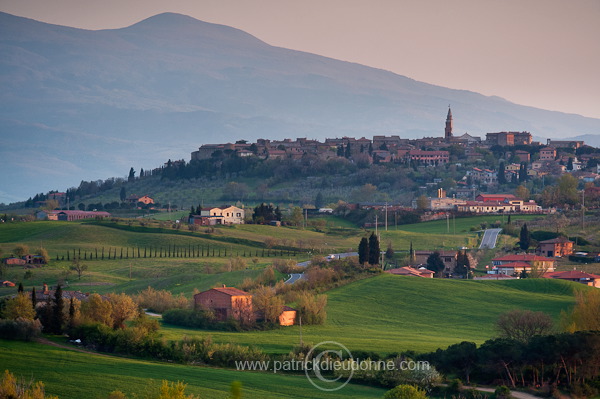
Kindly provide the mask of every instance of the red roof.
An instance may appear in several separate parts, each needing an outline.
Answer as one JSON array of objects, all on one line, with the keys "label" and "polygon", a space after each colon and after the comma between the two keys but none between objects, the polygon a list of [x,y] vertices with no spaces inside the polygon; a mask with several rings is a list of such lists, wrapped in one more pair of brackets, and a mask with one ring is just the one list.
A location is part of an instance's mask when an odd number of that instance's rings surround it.
[{"label": "red roof", "polygon": [[409,266],[408,267],[404,267],[387,270],[386,273],[388,273],[398,275],[409,275],[423,277],[423,275],[429,275],[434,274],[436,273],[432,271],[427,269],[416,269]]},{"label": "red roof", "polygon": [[540,261],[549,261],[554,262],[554,259],[549,258],[541,256],[530,254],[521,254],[519,255],[506,255],[502,257],[492,259],[492,261],[518,262],[519,261],[525,262]]},{"label": "red roof", "polygon": [[545,273],[542,277],[548,278],[552,278],[572,280],[579,279],[600,279],[600,276],[584,272],[577,270],[572,270],[568,271],[564,271]]},{"label": "red roof", "polygon": [[505,264],[498,266],[499,267],[505,268],[509,267],[514,268],[520,268],[531,267],[531,265],[530,264],[525,262],[517,261],[518,262],[514,262]]},{"label": "red roof", "polygon": [[233,287],[221,287],[219,288],[212,288],[212,289],[230,296],[251,296],[251,294]]},{"label": "red roof", "polygon": [[563,243],[568,243],[566,242],[574,243],[565,237],[558,237],[553,239],[542,241],[540,241],[539,244],[544,244]]}]

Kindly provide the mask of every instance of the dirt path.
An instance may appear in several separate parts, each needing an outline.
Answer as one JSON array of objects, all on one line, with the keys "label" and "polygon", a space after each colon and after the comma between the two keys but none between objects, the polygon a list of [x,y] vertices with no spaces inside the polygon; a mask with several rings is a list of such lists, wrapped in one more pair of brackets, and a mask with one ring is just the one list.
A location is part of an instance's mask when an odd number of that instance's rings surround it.
[{"label": "dirt path", "polygon": [[71,350],[83,353],[97,355],[99,356],[112,357],[111,355],[108,355],[97,352],[84,349],[80,348],[77,347],[72,345],[62,344],[55,342],[43,337],[41,337],[36,340],[36,342],[43,344],[60,348],[65,349]]},{"label": "dirt path", "polygon": [[[511,396],[518,399],[541,399],[540,397],[536,396],[523,392],[511,390]],[[496,389],[492,388],[476,387],[464,386],[465,389],[473,389],[484,392],[490,393],[494,393]]]}]

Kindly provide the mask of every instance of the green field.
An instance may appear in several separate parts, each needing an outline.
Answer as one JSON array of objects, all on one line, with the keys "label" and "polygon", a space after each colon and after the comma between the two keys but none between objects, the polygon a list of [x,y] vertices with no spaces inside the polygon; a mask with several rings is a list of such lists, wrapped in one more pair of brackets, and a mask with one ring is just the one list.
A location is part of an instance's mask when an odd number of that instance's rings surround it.
[{"label": "green field", "polygon": [[[481,343],[495,336],[494,324],[499,314],[512,309],[527,309],[547,312],[557,321],[561,310],[571,307],[574,303],[573,290],[586,288],[579,284],[547,279],[539,279],[500,281],[468,281],[440,279],[430,279],[385,275],[359,281],[328,292],[327,323],[322,326],[302,326],[303,341],[314,344],[331,340],[340,342],[351,350],[367,350],[384,354],[409,350],[420,352],[434,351],[465,340]],[[300,326],[287,327],[265,332],[227,332],[205,331],[165,326],[162,331],[167,339],[179,339],[186,335],[211,335],[214,341],[257,345],[271,353],[286,353],[300,341]]]},{"label": "green field", "polygon": [[268,399],[273,398],[342,398],[346,397],[381,398],[386,390],[352,384],[348,384],[341,390],[329,393],[318,390],[312,386],[304,375],[286,375],[270,373],[246,372],[205,367],[179,365],[84,353],[40,344],[0,340],[0,362],[2,370],[7,369],[26,380],[43,380],[47,393],[57,395],[62,399],[97,399],[106,398],[111,391],[118,389],[130,396],[135,393],[142,395],[153,381],[160,383],[164,379],[171,381],[183,381],[188,384],[186,392],[199,395],[203,399],[227,399],[231,383],[236,380],[242,382],[244,398]]}]

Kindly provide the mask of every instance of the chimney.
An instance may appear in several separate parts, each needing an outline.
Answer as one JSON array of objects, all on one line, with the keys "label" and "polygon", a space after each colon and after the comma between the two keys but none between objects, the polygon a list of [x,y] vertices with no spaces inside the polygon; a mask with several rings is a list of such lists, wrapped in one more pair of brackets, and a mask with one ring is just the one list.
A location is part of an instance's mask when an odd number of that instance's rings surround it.
[{"label": "chimney", "polygon": [[49,294],[48,285],[45,283],[43,283],[43,293],[44,295],[48,295]]}]

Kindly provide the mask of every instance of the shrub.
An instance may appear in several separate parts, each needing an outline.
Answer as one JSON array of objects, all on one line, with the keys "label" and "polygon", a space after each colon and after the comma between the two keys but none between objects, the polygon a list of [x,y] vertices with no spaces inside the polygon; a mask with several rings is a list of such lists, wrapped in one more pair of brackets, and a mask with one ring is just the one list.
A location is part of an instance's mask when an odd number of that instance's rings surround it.
[{"label": "shrub", "polygon": [[29,341],[33,340],[41,335],[42,326],[39,320],[35,320],[20,318],[13,320],[0,320],[0,338],[18,340]]},{"label": "shrub", "polygon": [[170,309],[184,309],[190,307],[190,300],[181,294],[178,296],[174,296],[171,292],[164,290],[157,290],[149,286],[146,290],[141,291],[136,295],[131,296],[137,304],[142,307],[157,313],[162,313]]},{"label": "shrub", "polygon": [[511,392],[509,388],[507,386],[503,385],[496,388],[494,393],[495,399],[508,399],[512,398]]},{"label": "shrub", "polygon": [[384,395],[384,399],[426,399],[427,397],[425,391],[415,387],[411,385],[399,385],[394,388],[388,391]]}]

